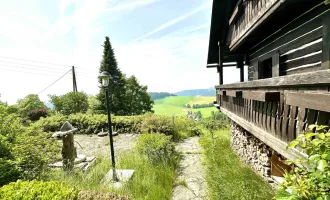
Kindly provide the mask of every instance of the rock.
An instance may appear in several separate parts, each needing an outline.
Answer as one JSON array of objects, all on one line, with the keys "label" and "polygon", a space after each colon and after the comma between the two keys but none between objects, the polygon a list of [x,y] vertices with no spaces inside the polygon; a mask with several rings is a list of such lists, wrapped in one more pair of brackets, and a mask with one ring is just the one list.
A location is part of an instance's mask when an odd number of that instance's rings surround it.
[{"label": "rock", "polygon": [[[103,137],[108,136],[108,133],[106,132],[101,132],[97,134],[99,137]],[[118,134],[118,132],[114,132],[113,131],[112,136],[117,136]]]},{"label": "rock", "polygon": [[62,132],[56,132],[54,133],[53,133],[51,137],[54,138],[56,138],[60,139],[63,135],[62,136]]},{"label": "rock", "polygon": [[106,132],[101,132],[97,134],[97,136],[102,137],[104,137],[108,135],[108,133]]},{"label": "rock", "polygon": [[82,162],[84,163],[81,163],[74,165],[74,168],[78,168],[82,169],[86,167],[88,164],[87,162]]},{"label": "rock", "polygon": [[75,158],[74,163],[74,164],[78,164],[86,161],[86,157],[87,156],[81,154],[77,155],[77,158]]}]

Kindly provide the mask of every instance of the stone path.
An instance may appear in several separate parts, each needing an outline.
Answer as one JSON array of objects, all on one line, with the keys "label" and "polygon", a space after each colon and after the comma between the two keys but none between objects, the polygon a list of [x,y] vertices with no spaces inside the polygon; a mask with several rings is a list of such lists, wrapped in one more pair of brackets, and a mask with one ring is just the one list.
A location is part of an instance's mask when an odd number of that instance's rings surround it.
[{"label": "stone path", "polygon": [[172,200],[202,200],[207,199],[207,183],[204,177],[204,169],[202,165],[201,156],[202,150],[198,141],[200,139],[197,137],[193,137],[187,139],[180,143],[176,147],[177,151],[182,152],[182,156],[177,170],[176,185],[173,189],[172,196]]},{"label": "stone path", "polygon": [[[110,154],[110,147],[109,138],[108,136],[104,137],[99,137],[96,135],[74,135],[75,147],[77,148],[77,152],[78,154],[82,154],[88,156],[109,156]],[[132,148],[135,144],[137,140],[138,136],[138,134],[118,134],[120,135],[114,137],[114,146],[116,155],[120,154],[121,152],[126,151]]]}]

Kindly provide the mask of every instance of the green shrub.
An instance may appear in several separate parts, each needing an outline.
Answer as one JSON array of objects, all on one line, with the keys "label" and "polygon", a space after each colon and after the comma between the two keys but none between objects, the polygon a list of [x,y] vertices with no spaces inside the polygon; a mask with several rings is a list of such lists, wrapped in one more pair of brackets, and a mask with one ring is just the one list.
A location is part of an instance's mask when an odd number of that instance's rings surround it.
[{"label": "green shrub", "polygon": [[301,158],[289,163],[297,166],[293,171],[285,175],[285,180],[282,184],[275,199],[307,200],[308,199],[323,200],[330,199],[330,169],[329,165],[330,157],[330,132],[328,132],[329,127],[325,126],[319,126],[311,125],[309,129],[316,129],[317,133],[312,133],[300,134],[297,138],[288,145],[288,148],[298,147],[304,150],[307,154],[309,158]]},{"label": "green shrub", "polygon": [[13,182],[0,188],[0,199],[7,200],[13,199],[17,199],[50,200],[48,199],[57,200],[66,200],[77,199],[78,195],[78,190],[54,181],[48,182],[38,181],[32,180],[34,181],[24,181],[18,180],[17,182]]},{"label": "green shrub", "polygon": [[137,144],[137,148],[140,154],[145,155],[145,156],[152,161],[156,162],[161,161],[165,161],[173,156],[175,152],[175,146],[173,142],[171,140],[171,136],[167,136],[163,134],[153,133],[155,134],[144,134],[139,137]]},{"label": "green shrub", "polygon": [[30,179],[39,178],[41,172],[45,169],[48,162],[55,160],[60,150],[57,143],[50,139],[47,139],[47,134],[42,131],[38,126],[25,127],[20,123],[21,119],[15,114],[8,114],[3,107],[0,106],[0,186],[16,180],[19,178],[24,179]]},{"label": "green shrub", "polygon": [[63,115],[53,115],[51,116],[46,118],[42,118],[35,123],[34,125],[39,127],[45,132],[54,132],[59,131],[59,130],[64,122],[67,120],[67,117]]},{"label": "green shrub", "polygon": [[225,129],[229,127],[229,123],[227,121],[223,120],[204,119],[198,122],[200,126],[201,126],[206,129],[210,131],[213,131]]}]

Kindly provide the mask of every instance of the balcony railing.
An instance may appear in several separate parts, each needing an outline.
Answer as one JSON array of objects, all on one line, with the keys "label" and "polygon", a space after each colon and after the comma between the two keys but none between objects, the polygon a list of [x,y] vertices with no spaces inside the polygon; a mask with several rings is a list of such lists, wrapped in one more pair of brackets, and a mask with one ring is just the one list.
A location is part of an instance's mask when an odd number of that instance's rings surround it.
[{"label": "balcony railing", "polygon": [[313,72],[279,77],[254,81],[223,85],[216,86],[217,92],[217,104],[222,112],[228,115],[228,117],[236,122],[274,149],[288,158],[292,158],[301,157],[301,154],[295,150],[290,152],[286,150],[287,144],[296,138],[297,135],[308,129],[308,126],[312,124],[326,125],[330,125],[330,69]]}]

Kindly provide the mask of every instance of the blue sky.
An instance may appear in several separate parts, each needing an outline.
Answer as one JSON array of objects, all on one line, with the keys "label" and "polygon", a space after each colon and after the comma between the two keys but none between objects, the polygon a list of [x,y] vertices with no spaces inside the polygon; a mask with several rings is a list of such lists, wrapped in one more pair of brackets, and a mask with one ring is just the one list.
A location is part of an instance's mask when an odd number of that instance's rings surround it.
[{"label": "blue sky", "polygon": [[[73,65],[77,67],[78,90],[91,94],[96,94],[98,90],[96,78],[102,54],[102,45],[105,36],[109,36],[114,49],[120,69],[128,76],[135,75],[143,85],[147,85],[150,91],[161,91],[174,92],[185,89],[206,88],[212,87],[218,83],[218,76],[215,69],[206,69],[207,51],[211,16],[212,0],[54,0],[50,1],[38,0],[21,1],[17,0],[0,0],[0,23],[1,27],[0,34],[0,86],[1,100],[12,103],[30,93],[38,93],[70,69],[69,66]],[[43,101],[47,101],[47,94],[63,94],[72,90],[72,81],[69,74],[39,95]],[[237,69],[231,69],[225,76],[225,82],[238,81]],[[63,64],[63,66],[25,61],[30,60]],[[6,57],[26,59],[24,60],[10,59]]]}]

